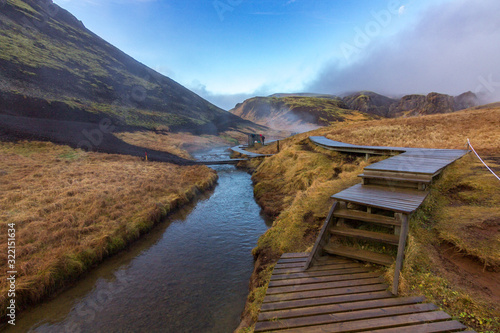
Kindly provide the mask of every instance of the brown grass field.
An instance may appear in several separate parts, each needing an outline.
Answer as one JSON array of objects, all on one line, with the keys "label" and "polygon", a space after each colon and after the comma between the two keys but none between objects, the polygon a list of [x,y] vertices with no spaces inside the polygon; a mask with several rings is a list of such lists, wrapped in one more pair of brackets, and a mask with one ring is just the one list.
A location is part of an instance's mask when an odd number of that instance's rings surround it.
[{"label": "brown grass field", "polygon": [[[241,332],[249,332],[258,314],[274,264],[282,253],[310,251],[331,205],[330,195],[359,182],[358,175],[366,165],[377,161],[382,157],[373,157],[366,161],[361,157],[333,152],[312,145],[306,137],[316,135],[323,135],[331,139],[352,144],[465,149],[467,137],[474,147],[496,171],[500,172],[500,104],[494,104],[449,114],[338,124],[295,136],[280,142],[280,153],[261,162],[255,161],[249,167],[255,169],[254,176],[256,198],[266,211],[275,217],[273,225],[260,239],[254,253],[257,259]],[[500,332],[500,182],[470,153],[446,169],[432,187],[431,195],[412,218],[400,292],[404,295],[423,295],[478,332]],[[261,152],[276,153],[276,144],[260,148]],[[391,283],[393,268],[388,268],[387,279]]]},{"label": "brown grass field", "polygon": [[[2,223],[0,230],[0,244],[7,245],[7,224],[14,223],[16,231],[16,304],[20,309],[58,291],[104,258],[124,248],[177,207],[193,199],[196,194],[213,186],[217,178],[215,171],[203,166],[179,166],[167,163],[145,162],[139,158],[111,154],[89,153],[50,143],[36,142],[0,143],[0,216]],[[0,315],[5,318],[7,290],[6,279],[0,281]],[[7,272],[7,253],[3,250],[0,255],[0,271]]]}]

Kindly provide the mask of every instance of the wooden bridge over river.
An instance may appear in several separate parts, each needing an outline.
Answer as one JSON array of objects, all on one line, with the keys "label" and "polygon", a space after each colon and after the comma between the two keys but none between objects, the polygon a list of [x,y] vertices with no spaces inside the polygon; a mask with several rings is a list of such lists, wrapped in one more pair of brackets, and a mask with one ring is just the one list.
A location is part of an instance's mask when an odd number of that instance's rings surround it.
[{"label": "wooden bridge over river", "polygon": [[[428,194],[428,188],[434,179],[445,167],[469,152],[464,150],[423,149],[394,147],[360,146],[333,141],[322,137],[309,137],[312,142],[324,148],[342,152],[372,155],[395,155],[387,159],[366,167],[360,176],[362,183],[333,195],[334,203],[311,253],[285,253],[275,267],[255,328],[255,332],[359,332],[399,332],[450,332],[463,331],[467,328],[431,303],[424,303],[424,297],[397,297],[400,271],[402,266],[409,225],[409,216],[417,210]],[[395,274],[391,293],[378,272],[363,264],[367,262],[387,266],[395,264]],[[353,240],[381,244],[380,249],[394,247],[398,251],[396,257],[379,251],[370,251],[347,245]]]}]

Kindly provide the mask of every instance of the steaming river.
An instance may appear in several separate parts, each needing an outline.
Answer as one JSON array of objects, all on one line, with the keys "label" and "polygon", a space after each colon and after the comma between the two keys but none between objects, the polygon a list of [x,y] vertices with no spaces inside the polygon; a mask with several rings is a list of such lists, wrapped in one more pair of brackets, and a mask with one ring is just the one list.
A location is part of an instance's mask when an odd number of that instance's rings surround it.
[{"label": "steaming river", "polygon": [[[251,250],[256,244],[258,237],[266,231],[268,227],[254,198],[250,175],[230,165],[212,167],[219,173],[219,180],[215,190],[198,200],[196,204],[186,208],[171,217],[137,242],[126,252],[110,258],[73,287],[52,300],[23,313],[17,319],[15,328],[11,327],[6,332],[147,332],[231,332],[237,327],[247,296],[249,279],[253,269]],[[209,153],[210,157],[229,158],[223,149],[214,149]],[[199,154],[195,157],[208,158]]]}]

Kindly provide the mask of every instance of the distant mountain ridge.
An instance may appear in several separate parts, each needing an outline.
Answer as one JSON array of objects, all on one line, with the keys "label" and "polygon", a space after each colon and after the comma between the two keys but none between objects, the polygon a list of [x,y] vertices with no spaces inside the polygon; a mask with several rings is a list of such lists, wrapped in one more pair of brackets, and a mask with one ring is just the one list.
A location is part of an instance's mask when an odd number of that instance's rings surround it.
[{"label": "distant mountain ridge", "polygon": [[[302,93],[294,94],[274,94],[268,97],[254,97],[236,105],[230,112],[241,117],[266,126],[278,128],[290,128],[295,124],[306,123],[312,126],[324,126],[336,121],[359,120],[366,120],[379,117],[388,118],[414,116],[439,113],[448,113],[479,105],[477,96],[471,92],[467,92],[455,97],[434,92],[427,95],[407,95],[399,99],[392,98],[369,91],[361,91],[359,92],[351,93],[343,97],[325,94]],[[333,107],[335,112],[329,112],[325,110]],[[320,116],[325,114],[330,114],[330,117]],[[356,115],[351,111],[359,111]],[[300,100],[300,106],[296,105]]]}]

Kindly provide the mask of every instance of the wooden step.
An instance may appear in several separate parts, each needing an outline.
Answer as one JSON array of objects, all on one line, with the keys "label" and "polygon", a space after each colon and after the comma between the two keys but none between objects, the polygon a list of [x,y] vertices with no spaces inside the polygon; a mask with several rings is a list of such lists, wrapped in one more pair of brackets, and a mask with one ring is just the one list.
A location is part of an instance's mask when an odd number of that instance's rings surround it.
[{"label": "wooden step", "polygon": [[400,222],[395,219],[396,218],[386,216],[359,211],[347,209],[339,209],[333,212],[333,216],[337,218],[342,218],[354,220],[379,224],[385,225],[400,226]]},{"label": "wooden step", "polygon": [[349,302],[362,301],[375,299],[392,298],[393,294],[385,290],[381,289],[374,291],[369,291],[359,292],[359,289],[347,294],[325,297],[321,297],[310,299],[297,300],[272,303],[262,303],[260,311],[263,312],[270,311],[287,310],[314,306],[327,305]]},{"label": "wooden step", "polygon": [[386,243],[388,244],[397,245],[399,242],[399,236],[391,234],[369,231],[358,229],[346,227],[337,226],[330,228],[331,234],[336,235],[355,238]]},{"label": "wooden step", "polygon": [[389,174],[385,175],[375,175],[365,174],[361,174],[357,177],[372,179],[375,179],[391,181],[398,182],[409,182],[418,183],[429,184],[433,181],[430,179],[423,179],[407,177],[403,177],[393,176]]},{"label": "wooden step", "polygon": [[[372,333],[391,333],[410,332],[423,333],[452,332],[461,331],[466,328],[466,327],[457,321],[441,321],[439,322],[427,323],[415,325],[399,327],[381,329],[377,330],[365,331]],[[466,332],[471,332],[470,330]]]},{"label": "wooden step", "polygon": [[400,329],[398,332],[417,332],[419,331],[405,330],[406,326],[428,322],[435,322],[449,320],[451,317],[443,311],[431,311],[429,312],[422,312],[407,314],[356,320],[327,324],[316,325],[307,327],[300,327],[283,330],[283,332],[292,333],[315,333],[334,332],[338,333],[345,332],[350,332],[371,331],[396,327]]},{"label": "wooden step", "polygon": [[384,254],[376,253],[371,251],[358,249],[351,247],[328,244],[322,249],[326,252],[330,254],[341,256],[358,260],[365,261],[373,263],[382,265],[389,266],[394,262],[394,258],[388,255]]},{"label": "wooden step", "polygon": [[369,185],[365,185],[357,184],[347,189],[332,195],[333,199],[340,201],[350,202],[371,207],[379,208],[407,214],[414,212],[422,203],[428,194],[428,192],[415,189],[408,189],[398,188],[398,191],[394,191],[392,187]]},{"label": "wooden step", "polygon": [[333,314],[325,314],[310,316],[306,316],[298,318],[282,319],[275,321],[268,321],[258,322],[255,327],[255,332],[261,332],[280,329],[299,327],[307,327],[325,324],[340,323],[355,320],[369,319],[406,314],[412,314],[437,310],[437,306],[431,303],[426,303],[424,304],[417,304],[405,305],[383,308],[364,309],[355,311],[342,312]]},{"label": "wooden step", "polygon": [[258,321],[273,320],[277,320],[315,315],[336,313],[357,310],[396,306],[421,303],[425,300],[424,297],[407,297],[401,298],[392,297],[388,298],[373,299],[349,302],[331,304],[297,308],[264,312],[261,312],[258,317]]}]

